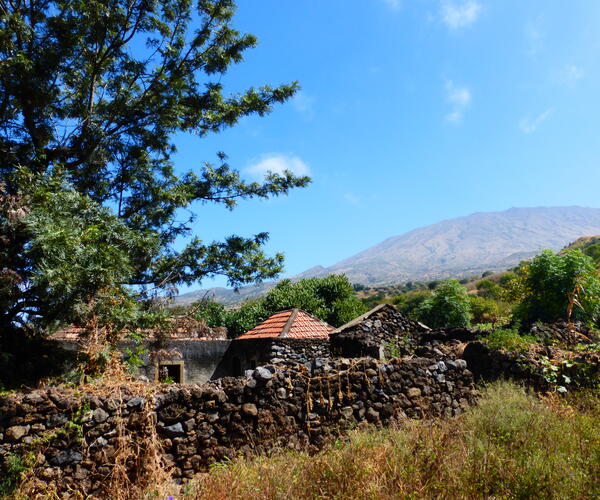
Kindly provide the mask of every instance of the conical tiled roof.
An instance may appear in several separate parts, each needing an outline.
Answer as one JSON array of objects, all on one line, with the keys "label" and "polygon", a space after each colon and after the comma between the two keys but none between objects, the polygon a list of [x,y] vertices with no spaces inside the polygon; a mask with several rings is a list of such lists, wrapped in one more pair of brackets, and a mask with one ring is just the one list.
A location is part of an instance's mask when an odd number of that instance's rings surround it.
[{"label": "conical tiled roof", "polygon": [[329,333],[335,329],[326,323],[300,309],[294,309],[290,310],[277,312],[249,331],[241,335],[238,339],[271,338],[321,339],[329,339]]}]

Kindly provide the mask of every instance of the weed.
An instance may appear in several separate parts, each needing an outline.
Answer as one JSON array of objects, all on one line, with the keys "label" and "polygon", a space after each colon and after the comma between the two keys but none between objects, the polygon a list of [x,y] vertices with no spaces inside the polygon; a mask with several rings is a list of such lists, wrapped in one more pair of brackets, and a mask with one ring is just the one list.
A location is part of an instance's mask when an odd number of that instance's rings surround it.
[{"label": "weed", "polygon": [[127,348],[123,350],[125,357],[125,363],[129,374],[136,374],[140,368],[146,364],[142,356],[149,354],[149,350],[145,348],[143,344],[144,334],[140,332],[131,332],[127,338],[133,342],[133,349]]},{"label": "weed", "polygon": [[23,457],[15,454],[9,454],[6,459],[2,476],[0,480],[0,497],[3,498],[13,494],[20,483],[22,474],[31,468],[31,457],[27,455]]},{"label": "weed", "polygon": [[573,350],[577,352],[600,352],[600,342],[595,342],[597,343],[591,343],[585,344],[581,343],[574,346]]},{"label": "weed", "polygon": [[402,352],[400,348],[396,343],[388,341],[384,341],[386,342],[383,342],[385,353],[391,358],[400,358],[403,356]]},{"label": "weed", "polygon": [[536,339],[532,336],[528,335],[521,335],[516,327],[509,329],[504,329],[500,328],[490,331],[483,339],[492,350],[503,350],[514,353],[526,353],[530,345],[536,343]]}]

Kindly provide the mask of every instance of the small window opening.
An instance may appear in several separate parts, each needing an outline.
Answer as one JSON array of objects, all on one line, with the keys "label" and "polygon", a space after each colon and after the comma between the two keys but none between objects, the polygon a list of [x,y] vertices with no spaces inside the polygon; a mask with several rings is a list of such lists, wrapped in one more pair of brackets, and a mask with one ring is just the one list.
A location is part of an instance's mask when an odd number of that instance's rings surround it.
[{"label": "small window opening", "polygon": [[171,382],[180,384],[183,383],[183,363],[162,363],[158,365],[158,378],[157,376],[159,382]]}]

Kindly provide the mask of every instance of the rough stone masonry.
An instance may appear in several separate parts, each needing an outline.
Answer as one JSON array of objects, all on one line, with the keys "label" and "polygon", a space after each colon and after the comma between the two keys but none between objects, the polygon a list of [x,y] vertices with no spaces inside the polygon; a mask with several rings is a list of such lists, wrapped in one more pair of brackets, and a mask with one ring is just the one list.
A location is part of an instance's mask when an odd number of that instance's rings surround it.
[{"label": "rough stone masonry", "polygon": [[[463,360],[416,357],[383,361],[372,359],[316,359],[311,371],[303,365],[262,366],[242,377],[228,377],[198,386],[123,385],[103,392],[101,388],[86,393],[54,388],[0,397],[0,467],[5,466],[10,455],[28,457],[32,480],[38,482],[39,491],[57,490],[58,494],[68,497],[76,492],[103,498],[114,474],[116,460],[134,483],[143,472],[143,462],[134,458],[150,453],[147,443],[154,442],[161,464],[175,480],[185,480],[217,461],[284,448],[313,451],[350,429],[367,422],[378,426],[413,418],[457,415],[477,397],[472,376]],[[132,447],[136,450],[124,450],[123,446]]]}]

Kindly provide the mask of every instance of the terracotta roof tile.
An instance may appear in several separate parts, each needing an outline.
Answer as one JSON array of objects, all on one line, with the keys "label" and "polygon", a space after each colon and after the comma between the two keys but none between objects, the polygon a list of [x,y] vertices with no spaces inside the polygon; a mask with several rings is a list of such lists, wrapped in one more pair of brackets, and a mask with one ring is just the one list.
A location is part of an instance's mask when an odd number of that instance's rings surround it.
[{"label": "terracotta roof tile", "polygon": [[242,339],[265,338],[276,338],[280,337],[284,338],[317,339],[327,339],[330,333],[334,328],[315,317],[299,309],[293,309],[276,313],[272,315],[264,321],[249,331],[237,338]]}]

